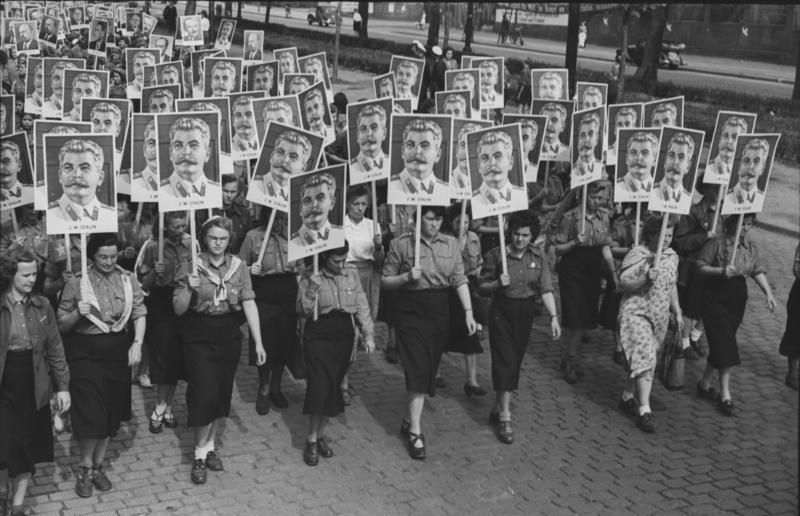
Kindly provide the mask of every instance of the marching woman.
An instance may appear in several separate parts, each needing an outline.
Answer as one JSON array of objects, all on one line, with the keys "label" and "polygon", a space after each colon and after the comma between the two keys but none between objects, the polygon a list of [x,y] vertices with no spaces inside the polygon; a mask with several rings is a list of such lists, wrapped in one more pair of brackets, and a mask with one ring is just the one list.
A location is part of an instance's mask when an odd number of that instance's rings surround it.
[{"label": "marching woman", "polygon": [[598,307],[604,263],[613,274],[614,283],[618,282],[610,246],[613,242],[611,237],[609,216],[603,207],[608,203],[608,181],[599,181],[588,184],[587,191],[585,222],[585,232],[581,232],[581,206],[572,209],[564,214],[553,237],[555,252],[560,259],[556,269],[558,273],[561,298],[562,324],[566,331],[566,354],[561,364],[567,382],[574,385],[584,373],[580,361],[580,346],[583,335],[598,324]]},{"label": "marching woman", "polygon": [[163,250],[163,261],[159,261],[158,250],[159,220],[154,221],[153,236],[144,247],[137,270],[143,289],[149,292],[146,303],[148,309],[146,343],[149,354],[149,374],[152,381],[157,387],[156,405],[150,416],[149,425],[150,433],[157,434],[162,432],[164,425],[168,428],[177,428],[177,421],[171,411],[176,387],[179,380],[184,378],[180,328],[180,321],[174,311],[171,303],[177,275],[191,260],[191,237],[186,233],[187,215],[183,210],[164,213]]},{"label": "marching woman", "polygon": [[229,416],[234,378],[240,355],[241,339],[240,328],[242,311],[254,339],[258,365],[265,363],[266,354],[262,345],[258,313],[248,268],[239,257],[227,253],[232,231],[231,219],[216,216],[208,219],[199,231],[202,251],[198,256],[197,273],[193,273],[189,263],[181,274],[173,293],[173,305],[177,316],[183,316],[182,331],[184,367],[188,382],[186,397],[188,424],[195,432],[195,446],[191,480],[196,484],[206,483],[208,470],[223,471],[223,464],[215,449],[215,438],[222,420]]},{"label": "marching woman", "polygon": [[[650,395],[659,349],[667,331],[670,307],[675,314],[679,329],[684,325],[677,290],[678,255],[669,247],[672,240],[674,220],[670,217],[665,233],[661,235],[662,215],[651,215],[644,223],[641,236],[642,245],[634,247],[623,258],[620,279],[623,296],[619,311],[619,329],[620,341],[627,363],[628,374],[620,403],[622,410],[637,418],[637,427],[644,432],[651,433],[656,431],[650,405]],[[657,266],[653,265],[660,238],[663,239],[663,250]]]},{"label": "marching woman", "polygon": [[521,365],[527,349],[535,310],[534,297],[539,295],[550,317],[550,326],[553,339],[558,339],[561,333],[550,272],[543,251],[533,245],[540,231],[538,218],[529,211],[512,213],[508,219],[509,242],[507,249],[508,274],[502,274],[500,247],[492,249],[486,256],[481,273],[479,292],[484,295],[493,294],[489,317],[490,345],[492,360],[492,378],[495,400],[489,419],[491,424],[496,427],[498,440],[509,445],[513,442],[510,405],[512,392],[518,389]]},{"label": "marching woman", "polygon": [[[0,256],[0,372],[0,512],[4,514],[9,501],[11,506],[8,513],[14,516],[28,514],[23,502],[37,463],[54,461],[54,450],[50,404],[51,384],[56,393],[58,413],[63,413],[70,409],[69,372],[53,309],[46,298],[33,293],[39,267],[36,255],[24,248],[16,248]],[[6,490],[11,477],[11,491]]]},{"label": "marching woman", "polygon": [[440,233],[445,207],[423,206],[420,211],[421,219],[419,267],[415,267],[415,234],[407,233],[393,240],[383,268],[382,287],[388,290],[395,290],[397,294],[393,307],[398,350],[404,368],[408,410],[402,422],[400,432],[407,440],[408,451],[412,459],[421,460],[426,458],[425,438],[421,430],[421,418],[426,395],[435,395],[435,376],[448,337],[450,324],[450,309],[448,289],[456,289],[463,308],[468,335],[475,333],[477,326],[475,322],[459,243],[454,237]]},{"label": "marching woman", "polygon": [[[481,397],[486,395],[487,391],[477,383],[477,354],[483,352],[478,333],[469,334],[464,319],[459,313],[460,301],[456,292],[450,290],[450,337],[445,351],[464,354],[465,368],[467,377],[464,386],[465,395],[469,397]],[[452,234],[458,241],[464,267],[470,289],[471,299],[475,297],[478,283],[477,279],[483,260],[480,240],[476,233],[469,231],[471,212],[467,209],[462,218],[461,203],[456,203],[449,208],[447,215]],[[444,388],[444,382],[437,373],[437,387]]]},{"label": "marching woman", "polygon": [[[358,324],[367,353],[374,351],[374,329],[367,300],[361,285],[358,269],[346,263],[349,247],[346,239],[343,247],[326,251],[319,255],[320,272],[313,275],[313,269],[307,260],[304,274],[300,281],[296,304],[298,314],[305,319],[303,334],[303,345],[307,384],[303,413],[308,416],[308,428],[303,457],[305,464],[316,467],[320,456],[330,459],[334,454],[324,437],[324,428],[329,418],[344,413],[344,402],[341,384],[350,362],[355,335],[354,318]],[[317,317],[314,321],[315,305]]]},{"label": "marching woman", "polygon": [[[78,469],[75,490],[80,497],[91,497],[94,488],[104,492],[113,487],[102,467],[110,438],[116,435],[122,421],[131,418],[131,367],[138,366],[146,324],[146,309],[140,284],[133,274],[116,265],[120,250],[116,233],[99,233],[90,236],[86,248],[87,258],[90,262],[86,277],[71,277],[64,288],[57,312],[59,328],[64,338],[66,355],[70,371],[70,393],[73,400],[71,414],[73,433],[79,444],[81,456]],[[129,322],[133,323],[134,334],[132,340],[129,330]]]},{"label": "marching woman", "polygon": [[[372,320],[377,320],[380,298],[380,273],[385,255],[380,229],[365,214],[369,206],[369,191],[365,185],[356,185],[349,188],[347,192],[347,212],[344,221],[344,229],[349,248],[347,263],[355,267],[358,271],[362,287],[366,297]],[[350,404],[351,393],[347,373],[343,381],[342,388],[346,405]]]},{"label": "marching woman", "polygon": [[[265,415],[269,412],[270,400],[277,408],[288,408],[288,401],[281,391],[281,384],[283,372],[299,343],[297,339],[297,315],[295,307],[298,287],[295,263],[288,260],[287,218],[285,213],[277,210],[262,261],[258,264],[258,256],[265,237],[266,228],[272,209],[265,208],[261,210],[261,225],[247,232],[238,255],[249,266],[256,304],[258,309],[262,337],[267,351],[267,361],[258,366],[259,386],[255,407],[258,414]],[[249,356],[250,365],[257,365],[256,341],[251,334]]]},{"label": "marching woman", "polygon": [[[709,399],[716,399],[719,410],[726,416],[732,416],[734,407],[730,386],[732,368],[740,364],[736,334],[743,318],[748,296],[746,278],[751,276],[766,296],[768,309],[773,312],[776,303],[766,276],[758,248],[748,235],[756,217],[753,213],[744,214],[739,242],[734,241],[739,216],[728,216],[724,222],[724,235],[713,238],[705,243],[697,259],[697,272],[706,277],[704,295],[703,322],[706,332],[709,349],[706,368],[697,387],[699,396]],[[719,376],[719,391],[710,385],[715,369]],[[735,262],[731,263],[734,247],[736,251]]]}]

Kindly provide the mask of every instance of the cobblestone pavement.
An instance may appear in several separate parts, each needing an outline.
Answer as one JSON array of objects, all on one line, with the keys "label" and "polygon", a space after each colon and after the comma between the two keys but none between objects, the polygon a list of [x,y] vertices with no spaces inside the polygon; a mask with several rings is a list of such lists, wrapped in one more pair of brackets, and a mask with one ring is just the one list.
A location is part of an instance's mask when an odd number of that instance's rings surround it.
[{"label": "cobblestone pavement", "polygon": [[[545,337],[545,318],[538,317],[525,362],[520,390],[513,403],[516,442],[509,446],[497,442],[487,422],[491,397],[471,401],[463,395],[463,363],[459,355],[446,356],[441,369],[448,386],[426,404],[422,427],[428,440],[428,459],[421,463],[409,459],[397,432],[404,409],[403,377],[401,367],[388,364],[380,353],[359,355],[351,370],[351,382],[357,393],[344,415],[331,422],[329,433],[336,456],[311,469],[302,462],[305,420],[301,413],[304,384],[288,377],[283,384],[291,406],[259,417],[254,410],[257,376],[243,355],[235,386],[232,411],[217,446],[225,462],[225,472],[210,472],[206,486],[194,486],[189,479],[192,437],[185,425],[184,385],[178,389],[176,414],[183,425],[156,436],[147,433],[147,418],[155,400],[153,391],[134,387],[134,418],[110,444],[108,471],[114,490],[82,500],[73,492],[77,445],[67,434],[57,437],[56,465],[43,467],[32,484],[30,503],[37,514],[208,514],[399,515],[578,514],[595,515],[694,514],[789,515],[797,513],[797,436],[798,396],[784,385],[785,361],[776,353],[785,318],[792,254],[796,240],[756,230],[753,236],[765,252],[779,305],[774,315],[767,311],[763,296],[751,281],[747,315],[739,333],[743,365],[735,370],[733,386],[737,417],[725,418],[693,392],[704,362],[688,363],[685,390],[671,393],[658,385],[653,392],[668,408],[656,414],[657,434],[645,435],[616,407],[624,372],[610,360],[613,343],[607,331],[595,330],[586,346],[586,377],[575,386],[567,385],[558,369],[560,346]],[[490,387],[488,350],[479,357],[480,383]]]},{"label": "cobblestone pavement", "polygon": [[[442,371],[448,386],[426,404],[422,425],[428,442],[428,460],[420,462],[410,460],[397,431],[404,411],[404,384],[401,366],[388,364],[381,353],[359,355],[351,370],[351,385],[357,390],[351,406],[327,428],[336,456],[311,469],[301,461],[306,422],[301,412],[305,383],[286,378],[283,385],[290,407],[258,417],[254,409],[257,375],[243,354],[234,389],[232,413],[221,433],[217,448],[225,464],[225,472],[209,472],[208,484],[196,487],[189,479],[193,447],[184,405],[185,385],[179,386],[175,411],[182,426],[156,436],[149,434],[146,421],[154,404],[154,392],[134,386],[134,417],[111,443],[108,455],[108,473],[115,489],[83,500],[73,492],[78,444],[65,433],[56,440],[56,464],[42,467],[32,483],[30,501],[36,514],[137,514],[406,515],[612,515],[683,514],[795,515],[798,511],[798,394],[784,385],[785,360],[776,352],[784,325],[796,238],[756,229],[752,234],[768,262],[778,308],[769,314],[763,295],[751,280],[747,314],[739,333],[742,366],[734,371],[732,389],[737,408],[733,419],[719,414],[711,403],[698,398],[694,388],[705,362],[687,362],[685,389],[673,393],[656,384],[653,394],[667,405],[666,411],[656,413],[657,434],[644,434],[617,407],[625,372],[610,359],[614,344],[608,331],[594,330],[586,347],[586,376],[576,386],[567,385],[559,372],[560,345],[546,337],[546,317],[537,318],[524,364],[520,389],[512,404],[516,442],[509,446],[497,442],[487,422],[492,395],[474,401],[463,396],[463,360],[457,354],[444,357]],[[797,213],[797,169],[784,178],[795,193],[788,205],[768,206],[768,210]],[[491,386],[488,342],[479,358],[479,382]],[[349,98],[369,97],[360,73],[347,72],[344,82],[362,87]]]}]

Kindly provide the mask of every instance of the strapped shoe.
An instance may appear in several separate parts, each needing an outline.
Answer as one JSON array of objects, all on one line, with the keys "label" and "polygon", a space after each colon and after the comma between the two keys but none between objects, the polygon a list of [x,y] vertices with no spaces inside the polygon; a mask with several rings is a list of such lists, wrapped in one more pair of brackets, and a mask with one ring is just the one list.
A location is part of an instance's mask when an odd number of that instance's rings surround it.
[{"label": "strapped shoe", "polygon": [[327,443],[323,438],[319,438],[317,442],[317,446],[318,454],[322,457],[327,459],[333,457],[334,453]]},{"label": "strapped shoe", "polygon": [[637,427],[644,432],[649,433],[653,433],[656,431],[654,423],[654,416],[649,412],[648,412],[639,416],[637,422]]},{"label": "strapped shoe", "polygon": [[174,429],[178,427],[178,424],[177,420],[172,412],[167,412],[164,416],[163,423],[167,428]]},{"label": "strapped shoe", "polygon": [[269,399],[268,395],[265,395],[258,392],[255,407],[257,414],[262,415],[268,415],[270,407],[269,403]]},{"label": "strapped shoe", "polygon": [[510,420],[501,420],[499,424],[497,431],[497,437],[500,442],[506,444],[512,444],[514,439],[512,426]]},{"label": "strapped shoe", "polygon": [[733,413],[734,405],[731,399],[725,400],[724,401],[721,397],[717,400],[718,408],[723,415],[730,417],[734,415]]},{"label": "strapped shoe", "polygon": [[213,449],[207,453],[205,462],[207,469],[215,472],[224,470],[224,467],[222,461]]},{"label": "strapped shoe", "polygon": [[[407,444],[409,452],[410,457],[415,460],[424,460],[426,457],[425,441],[424,436],[421,432],[417,434],[410,432],[409,431]],[[423,445],[421,447],[417,447],[415,443],[419,442]]]},{"label": "strapped shoe", "polygon": [[149,420],[149,432],[153,434],[160,434],[163,429],[165,413],[159,414],[155,408],[154,409]]},{"label": "strapped shoe", "polygon": [[76,475],[76,480],[75,491],[78,496],[85,498],[92,496],[94,486],[92,481],[91,468],[87,466],[79,466]]}]

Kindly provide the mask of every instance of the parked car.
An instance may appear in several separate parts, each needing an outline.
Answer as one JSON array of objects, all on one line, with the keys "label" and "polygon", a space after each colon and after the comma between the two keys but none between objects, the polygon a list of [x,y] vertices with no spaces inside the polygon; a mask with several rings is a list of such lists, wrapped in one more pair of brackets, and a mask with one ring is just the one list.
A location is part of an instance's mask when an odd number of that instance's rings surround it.
[{"label": "parked car", "polygon": [[[658,59],[658,64],[660,68],[664,68],[675,69],[687,66],[687,63],[680,53],[686,48],[686,44],[669,40],[663,40]],[[640,66],[643,58],[646,44],[646,40],[642,39],[635,44],[629,45],[627,54],[628,56],[627,62]]]},{"label": "parked car", "polygon": [[308,13],[307,20],[309,25],[317,24],[321,27],[328,27],[331,25],[335,25],[336,21],[336,8],[329,4],[321,3],[316,6],[315,11]]}]

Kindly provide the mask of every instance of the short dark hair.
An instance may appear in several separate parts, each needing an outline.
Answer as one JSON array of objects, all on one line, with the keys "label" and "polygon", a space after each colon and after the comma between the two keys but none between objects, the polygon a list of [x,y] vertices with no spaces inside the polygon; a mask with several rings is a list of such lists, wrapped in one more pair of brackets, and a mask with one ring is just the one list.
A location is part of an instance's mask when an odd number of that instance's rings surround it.
[{"label": "short dark hair", "polygon": [[236,182],[238,186],[239,182],[239,181],[238,177],[234,174],[222,174],[221,179],[221,185],[230,184],[228,183]]},{"label": "short dark hair", "polygon": [[[642,233],[641,238],[644,245],[649,245],[655,239],[659,238],[664,215],[660,214],[653,214],[647,218],[642,226]],[[668,228],[674,226],[677,220],[673,215],[666,215],[668,218]]]},{"label": "short dark hair", "polygon": [[87,245],[87,259],[94,259],[94,257],[101,247],[114,246],[119,250],[120,244],[116,233],[97,233],[90,235]]},{"label": "short dark hair", "polygon": [[[725,218],[723,223],[724,225],[724,229],[726,234],[731,236],[735,236],[736,228],[738,223],[739,215],[730,215]],[[752,222],[755,222],[757,217],[755,213],[744,213],[742,217],[743,222],[748,217],[752,218]]]},{"label": "short dark hair", "polygon": [[[319,263],[324,264],[329,257],[345,255],[349,253],[349,243],[345,238],[343,246],[337,248],[331,249],[324,251],[319,254]],[[313,265],[313,255],[305,257],[304,262],[306,267],[310,270]]]},{"label": "short dark hair", "polygon": [[368,188],[363,184],[360,184],[351,186],[347,189],[346,198],[348,206],[350,202],[356,198],[364,196],[367,196],[369,201],[370,192]]},{"label": "short dark hair", "polygon": [[33,252],[21,247],[15,247],[0,255],[0,294],[5,293],[11,286],[13,279],[17,272],[19,263],[25,263],[36,262],[36,258]]},{"label": "short dark hair", "polygon": [[534,216],[530,211],[524,210],[526,211],[519,211],[511,213],[508,218],[508,231],[507,235],[510,237],[513,233],[516,230],[523,227],[529,227],[532,235],[532,241],[534,241],[538,238],[540,231],[540,225],[538,217]]},{"label": "short dark hair", "polygon": [[423,216],[429,212],[432,212],[436,218],[444,218],[445,214],[445,207],[441,206],[423,205],[420,210],[420,216]]}]

